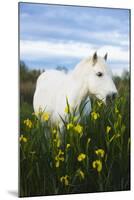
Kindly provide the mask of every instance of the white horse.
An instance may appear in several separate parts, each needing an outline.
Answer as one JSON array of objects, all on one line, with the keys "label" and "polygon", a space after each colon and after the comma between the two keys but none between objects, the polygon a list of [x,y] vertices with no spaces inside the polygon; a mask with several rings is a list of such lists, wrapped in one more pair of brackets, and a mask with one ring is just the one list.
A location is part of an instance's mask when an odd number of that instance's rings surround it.
[{"label": "white horse", "polygon": [[[54,70],[50,70],[46,71],[39,76],[37,81],[36,88],[33,101],[34,109],[35,113],[39,111],[39,109],[44,110],[51,114],[51,120],[55,122],[60,121],[60,116],[64,117],[65,113],[64,111],[66,106],[66,96],[68,99],[68,101],[71,107],[79,106],[84,98],[89,98],[90,95],[95,95],[99,99],[106,103],[108,98],[114,99],[117,93],[117,90],[114,83],[112,79],[112,74],[106,63],[107,57],[107,53],[103,58],[98,56],[96,52],[92,56],[82,60],[79,64],[77,64],[73,71],[72,71],[67,74],[61,71]],[[90,101],[88,105],[89,113],[91,110]]]}]

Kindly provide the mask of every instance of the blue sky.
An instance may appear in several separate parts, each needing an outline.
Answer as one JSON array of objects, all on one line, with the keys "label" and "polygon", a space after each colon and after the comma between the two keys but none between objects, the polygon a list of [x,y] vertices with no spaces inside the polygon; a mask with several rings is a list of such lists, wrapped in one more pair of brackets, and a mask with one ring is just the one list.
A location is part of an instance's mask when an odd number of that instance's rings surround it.
[{"label": "blue sky", "polygon": [[42,4],[20,3],[20,56],[21,60],[25,61],[29,68],[38,68],[43,69],[55,68],[58,66],[65,66],[69,69],[74,68],[77,63],[82,59],[93,54],[96,49],[98,53],[102,56],[108,51],[108,63],[111,67],[114,73],[120,74],[123,69],[129,69],[129,10],[125,9],[110,9],[85,7],[67,6],[52,5]]}]

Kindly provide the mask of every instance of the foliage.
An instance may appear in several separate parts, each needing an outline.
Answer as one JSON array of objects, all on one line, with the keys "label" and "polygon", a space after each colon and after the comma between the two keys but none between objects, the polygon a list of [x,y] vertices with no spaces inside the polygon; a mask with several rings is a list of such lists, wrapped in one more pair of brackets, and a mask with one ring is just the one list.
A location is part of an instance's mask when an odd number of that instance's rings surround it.
[{"label": "foliage", "polygon": [[20,102],[22,105],[22,102],[28,102],[29,104],[32,103],[33,95],[35,88],[36,81],[38,76],[40,75],[41,71],[39,70],[29,70],[25,63],[22,60],[20,63]]},{"label": "foliage", "polygon": [[66,67],[62,66],[58,66],[57,65],[56,70],[62,71],[66,73],[68,72],[68,69]]},{"label": "foliage", "polygon": [[[40,111],[39,113],[33,113],[32,102],[33,95],[37,74],[32,72],[22,63],[20,80],[22,84],[20,88],[21,99],[20,112],[20,136],[19,140],[20,154],[20,197],[29,196],[49,195],[58,194],[66,194],[90,192],[115,191],[122,190],[130,190],[130,104],[129,89],[130,77],[128,73],[124,73],[122,77],[114,77],[114,80],[118,89],[119,94],[115,101],[109,103],[109,105],[105,105],[99,100],[91,98],[92,110],[88,116],[84,116],[83,109],[85,105],[83,101],[80,107],[80,118],[77,114],[77,108],[71,108],[67,99],[67,104],[64,111],[66,115],[65,119],[63,119],[63,127],[60,129],[58,124],[52,124],[50,113]],[[30,74],[33,74],[34,79]]]},{"label": "foliage", "polygon": [[[64,124],[61,130],[57,124],[51,124],[51,117],[48,113],[40,111],[39,113],[31,113],[31,107],[28,113],[28,104],[23,104],[21,111],[20,156],[20,196],[30,196],[77,193],[90,192],[115,191],[120,190],[130,190],[130,133],[129,110],[129,98],[128,87],[127,87],[114,102],[112,102],[107,106],[95,99],[92,99],[92,111],[89,116],[83,116],[83,105],[80,106],[81,117],[76,116],[77,107],[71,110],[68,100],[67,101],[68,112],[66,112],[66,116],[63,122]],[[98,117],[93,117],[96,113]]]},{"label": "foliage", "polygon": [[27,81],[36,82],[38,76],[40,75],[41,71],[39,70],[30,70],[26,64],[24,63],[26,62],[20,61],[20,82],[26,82]]}]

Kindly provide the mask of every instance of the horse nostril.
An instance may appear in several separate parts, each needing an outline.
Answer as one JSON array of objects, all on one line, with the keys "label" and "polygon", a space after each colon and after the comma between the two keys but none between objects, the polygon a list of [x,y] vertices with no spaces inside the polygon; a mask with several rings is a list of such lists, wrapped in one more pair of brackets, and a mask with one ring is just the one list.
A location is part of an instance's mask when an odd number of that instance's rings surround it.
[{"label": "horse nostril", "polygon": [[110,93],[112,94],[108,94],[106,97],[106,101],[108,102],[115,99],[117,95],[117,93]]},{"label": "horse nostril", "polygon": [[112,99],[115,99],[117,95],[117,93],[113,93],[112,95]]},{"label": "horse nostril", "polygon": [[111,99],[111,95],[110,94],[106,96],[106,102],[109,102]]}]

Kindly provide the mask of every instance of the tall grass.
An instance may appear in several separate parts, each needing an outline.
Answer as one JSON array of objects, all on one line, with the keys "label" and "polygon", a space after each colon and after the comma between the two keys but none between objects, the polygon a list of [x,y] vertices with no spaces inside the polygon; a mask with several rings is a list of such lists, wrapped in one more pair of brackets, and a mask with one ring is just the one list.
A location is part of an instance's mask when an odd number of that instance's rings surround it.
[{"label": "tall grass", "polygon": [[51,116],[49,113],[43,112],[38,113],[38,119],[35,113],[32,114],[32,107],[25,103],[21,106],[20,121],[20,142],[19,140],[20,148],[20,197],[29,196],[64,194],[110,191],[126,190],[130,190],[130,139],[129,90],[129,86],[127,83],[126,87],[120,87],[119,92],[119,97],[116,98],[115,101],[106,106],[102,102],[92,98],[92,111],[88,116],[84,116],[83,111],[84,103],[80,107],[80,117],[77,115],[76,108],[71,108],[67,100],[67,106],[65,110],[66,116],[63,120],[63,125],[62,130],[57,123],[56,125],[51,123]]}]

